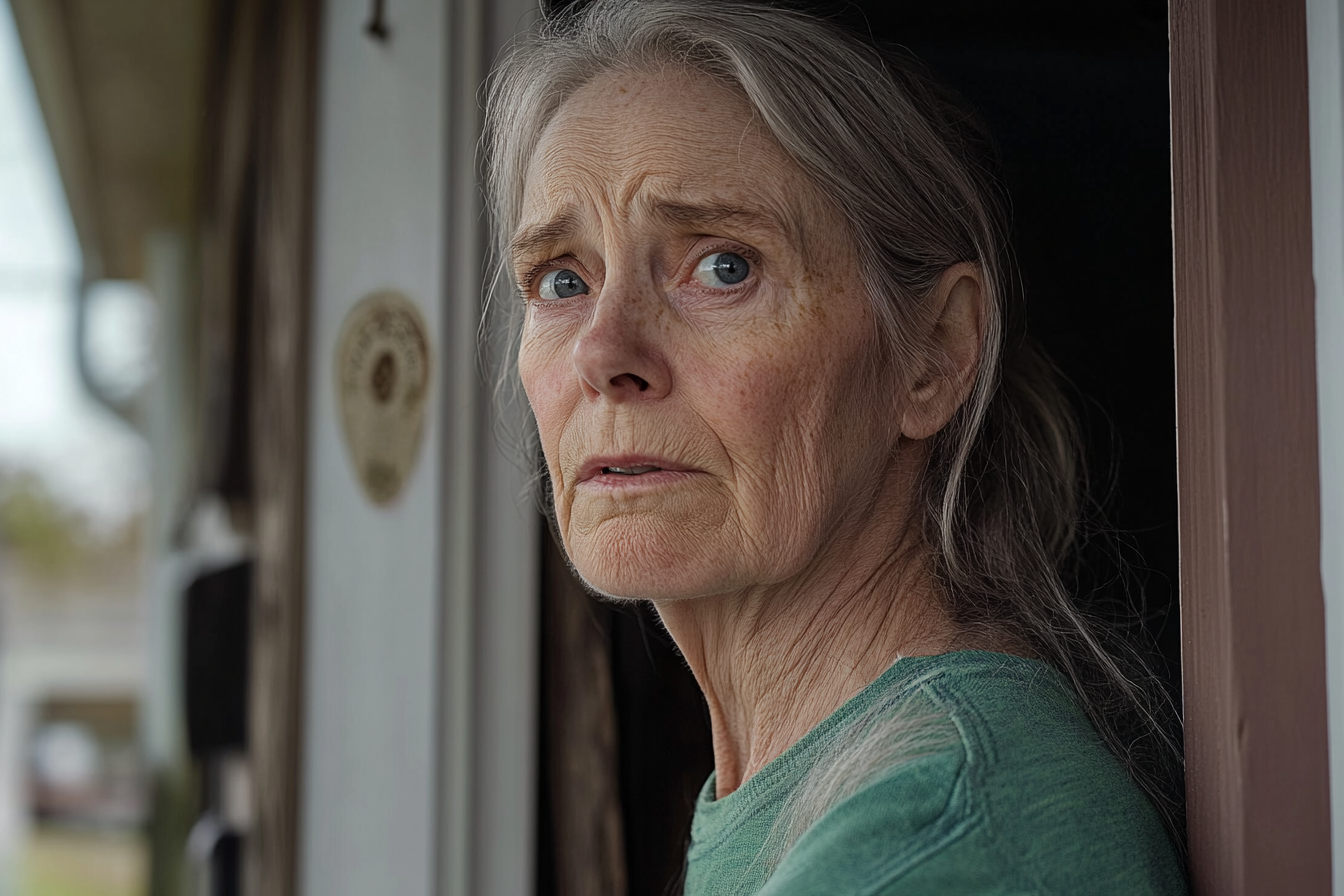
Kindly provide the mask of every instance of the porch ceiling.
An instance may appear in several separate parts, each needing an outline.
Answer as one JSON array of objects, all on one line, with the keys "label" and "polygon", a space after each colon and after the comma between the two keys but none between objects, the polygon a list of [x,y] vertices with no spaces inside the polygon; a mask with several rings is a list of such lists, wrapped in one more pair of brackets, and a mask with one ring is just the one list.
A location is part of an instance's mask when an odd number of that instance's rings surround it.
[{"label": "porch ceiling", "polygon": [[205,32],[212,3],[204,0],[9,0],[59,167],[81,248],[87,278],[143,279],[145,238],[160,228],[188,228],[194,220],[204,101]]}]

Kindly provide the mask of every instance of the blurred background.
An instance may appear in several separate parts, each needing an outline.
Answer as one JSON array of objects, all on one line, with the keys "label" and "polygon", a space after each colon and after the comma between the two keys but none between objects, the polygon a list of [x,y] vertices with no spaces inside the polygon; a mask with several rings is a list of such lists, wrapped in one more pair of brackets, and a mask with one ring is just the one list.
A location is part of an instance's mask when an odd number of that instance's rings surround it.
[{"label": "blurred background", "polygon": [[[197,896],[569,894],[659,896],[676,891],[694,797],[711,765],[705,708],[682,662],[646,609],[596,605],[573,579],[525,491],[534,463],[511,447],[527,416],[492,387],[500,346],[476,341],[486,288],[486,234],[479,187],[480,90],[495,54],[540,13],[534,0],[0,0],[0,896]],[[1124,574],[1141,585],[1156,664],[1179,691],[1166,24],[1164,2],[813,3],[915,50],[979,108],[1001,141],[1033,326],[1074,384],[1104,502],[1122,538],[1093,563],[1085,594]],[[415,418],[389,423],[375,407],[388,369],[422,371],[426,395]],[[1087,302],[1055,274],[1061,256],[1095,272]]]},{"label": "blurred background", "polygon": [[[540,526],[521,494],[526,473],[492,440],[490,388],[477,367],[476,331],[485,287],[474,154],[479,112],[473,95],[497,46],[530,20],[531,4],[209,0],[0,0],[0,896],[377,892],[522,892],[535,870]],[[362,377],[375,367],[384,393],[415,367],[424,401],[392,440]],[[474,595],[485,586],[495,598],[481,609]]]},{"label": "blurred background", "polygon": [[155,378],[158,308],[145,287],[144,271],[111,267],[112,277],[87,282],[83,254],[11,10],[0,4],[0,870],[0,892],[37,895],[145,893],[150,872],[145,829],[150,804],[145,731],[151,661],[148,531],[153,489],[144,400]]}]

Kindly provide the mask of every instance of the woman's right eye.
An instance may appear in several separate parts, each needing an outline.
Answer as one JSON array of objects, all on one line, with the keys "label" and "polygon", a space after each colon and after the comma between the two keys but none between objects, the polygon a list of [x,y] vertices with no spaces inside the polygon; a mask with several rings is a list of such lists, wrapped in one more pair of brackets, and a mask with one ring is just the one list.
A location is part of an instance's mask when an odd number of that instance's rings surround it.
[{"label": "woman's right eye", "polygon": [[567,269],[550,271],[541,278],[538,289],[539,297],[544,300],[564,299],[587,293],[590,289],[584,280],[576,273]]}]

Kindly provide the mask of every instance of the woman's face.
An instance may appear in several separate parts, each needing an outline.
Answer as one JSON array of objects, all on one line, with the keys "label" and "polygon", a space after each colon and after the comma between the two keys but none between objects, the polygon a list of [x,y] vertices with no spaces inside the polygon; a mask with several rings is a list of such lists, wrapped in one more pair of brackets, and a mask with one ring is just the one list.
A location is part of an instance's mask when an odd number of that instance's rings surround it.
[{"label": "woman's face", "polygon": [[590,585],[609,595],[661,599],[696,597],[781,583],[814,567],[875,514],[891,513],[891,477],[900,429],[899,385],[883,357],[847,227],[762,128],[745,100],[702,76],[665,71],[656,74],[612,73],[599,77],[568,100],[546,130],[528,170],[523,210],[511,257],[527,304],[518,368],[539,427],[562,537],[573,564]]}]

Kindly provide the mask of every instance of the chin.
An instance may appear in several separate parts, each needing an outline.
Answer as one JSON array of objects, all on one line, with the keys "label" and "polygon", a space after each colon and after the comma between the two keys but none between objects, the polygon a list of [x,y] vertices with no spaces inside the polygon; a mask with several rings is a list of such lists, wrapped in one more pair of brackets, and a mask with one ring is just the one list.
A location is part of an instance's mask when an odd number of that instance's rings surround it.
[{"label": "chin", "polygon": [[589,588],[607,598],[615,600],[647,600],[658,602],[692,598],[732,590],[735,570],[724,569],[724,557],[706,556],[704,539],[692,542],[658,533],[642,533],[638,531],[608,532],[609,526],[603,526],[603,538],[577,538],[566,546],[572,566]]},{"label": "chin", "polygon": [[589,561],[573,559],[574,568],[589,588],[606,598],[614,600],[645,600],[660,602],[692,598],[719,590],[713,587],[699,575],[701,571],[693,568],[659,565],[652,569],[643,564],[602,558]]},{"label": "chin", "polygon": [[565,549],[571,564],[590,589],[613,599],[674,600],[720,593],[742,577],[744,555],[726,523],[730,518],[719,501],[682,499],[678,500],[629,501],[614,509],[611,501],[582,501],[558,508]]}]

